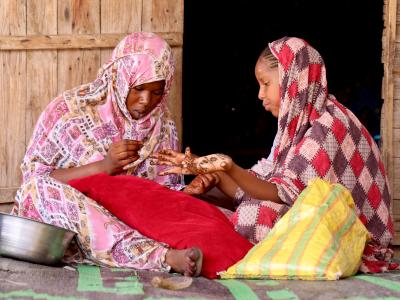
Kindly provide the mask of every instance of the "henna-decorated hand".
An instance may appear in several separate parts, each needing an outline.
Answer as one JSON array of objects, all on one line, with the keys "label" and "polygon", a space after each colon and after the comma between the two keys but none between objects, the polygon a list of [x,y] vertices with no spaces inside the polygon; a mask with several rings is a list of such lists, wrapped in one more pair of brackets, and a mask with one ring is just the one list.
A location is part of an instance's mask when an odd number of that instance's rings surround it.
[{"label": "henna-decorated hand", "polygon": [[201,174],[195,177],[190,183],[190,184],[185,187],[183,191],[184,192],[191,195],[199,195],[203,194],[207,192],[218,184],[220,180],[219,176],[215,173],[210,173],[212,174]]},{"label": "henna-decorated hand", "polygon": [[185,156],[191,157],[192,155],[188,146],[185,151],[185,153],[180,153],[175,151],[171,149],[168,149],[162,150],[157,153],[153,153],[153,154],[149,156],[153,159],[152,164],[162,165],[173,166],[177,166],[181,165],[185,158]]},{"label": "henna-decorated hand", "polygon": [[171,174],[197,175],[210,173],[220,171],[227,171],[231,169],[233,163],[231,158],[229,156],[222,154],[213,154],[205,156],[200,157],[196,157],[191,154],[189,146],[187,147],[184,154],[176,152],[172,150],[163,150],[158,153],[152,155],[154,165],[155,164],[168,166],[172,166],[172,168],[160,173],[161,176]]}]

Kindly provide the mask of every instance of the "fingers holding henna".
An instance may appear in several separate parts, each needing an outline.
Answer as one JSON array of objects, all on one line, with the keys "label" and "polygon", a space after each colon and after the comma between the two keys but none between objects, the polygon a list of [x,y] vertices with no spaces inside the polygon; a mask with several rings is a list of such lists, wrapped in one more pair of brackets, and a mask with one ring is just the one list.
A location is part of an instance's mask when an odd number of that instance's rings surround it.
[{"label": "fingers holding henna", "polygon": [[169,149],[166,149],[162,150],[157,153],[153,153],[150,157],[154,159],[157,164],[163,162],[170,162],[174,164],[175,165],[180,165],[181,163],[184,159],[184,154],[176,152],[173,150]]},{"label": "fingers holding henna", "polygon": [[176,166],[179,164],[177,164],[166,157],[160,154],[154,154],[150,156],[152,166],[153,165],[159,165],[172,166]]},{"label": "fingers holding henna", "polygon": [[184,192],[193,195],[199,195],[203,193],[204,193],[205,188],[204,183],[202,176],[203,175],[197,175],[190,183],[190,184],[185,187]]},{"label": "fingers holding henna", "polygon": [[210,174],[205,174],[199,175],[202,181],[203,185],[203,193],[204,193],[215,187],[219,182],[219,178],[217,174],[215,173],[208,173]]},{"label": "fingers holding henna", "polygon": [[138,157],[138,152],[136,151],[123,151],[125,152],[121,152],[115,155],[117,159],[121,160],[132,157]]},{"label": "fingers holding henna", "polygon": [[191,156],[192,156],[190,147],[186,147],[185,150],[185,155],[184,153],[185,157],[186,159],[186,157],[191,158]]},{"label": "fingers holding henna", "polygon": [[183,192],[190,195],[198,195],[202,194],[202,190],[201,187],[197,186],[195,186],[190,184],[184,188]]},{"label": "fingers holding henna", "polygon": [[216,186],[216,185],[219,181],[217,174],[213,173],[215,174],[201,174],[197,176],[191,181],[189,185],[187,185],[183,191],[188,194],[195,195],[199,195],[204,193],[208,191],[212,188]]},{"label": "fingers holding henna", "polygon": [[217,173],[210,173],[202,175],[205,180],[207,180],[207,185],[210,186],[215,186],[220,182],[219,177]]},{"label": "fingers holding henna", "polygon": [[171,156],[173,156],[177,154],[177,152],[171,149],[163,149],[161,150],[157,153]]},{"label": "fingers holding henna", "polygon": [[139,156],[132,156],[126,159],[122,160],[119,161],[120,167],[121,167],[125,170],[126,168],[125,167],[129,164],[130,164],[135,161],[139,159]]}]

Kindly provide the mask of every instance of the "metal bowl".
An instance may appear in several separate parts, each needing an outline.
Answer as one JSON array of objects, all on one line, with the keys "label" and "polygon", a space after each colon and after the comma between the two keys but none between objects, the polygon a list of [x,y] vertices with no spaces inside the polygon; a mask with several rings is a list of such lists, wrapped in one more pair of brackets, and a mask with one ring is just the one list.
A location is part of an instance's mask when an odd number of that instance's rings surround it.
[{"label": "metal bowl", "polygon": [[59,227],[43,223],[26,218],[2,213],[0,213],[0,255],[41,264],[52,265],[59,263],[65,252],[68,246],[75,234],[75,232]]}]

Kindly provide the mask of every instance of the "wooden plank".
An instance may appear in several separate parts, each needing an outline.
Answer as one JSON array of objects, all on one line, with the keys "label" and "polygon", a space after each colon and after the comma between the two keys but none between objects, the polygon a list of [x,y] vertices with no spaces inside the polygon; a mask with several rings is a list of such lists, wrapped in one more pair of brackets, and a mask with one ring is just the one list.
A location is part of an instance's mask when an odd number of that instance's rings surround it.
[{"label": "wooden plank", "polygon": [[397,198],[393,199],[393,207],[392,211],[393,215],[397,215],[400,216],[400,199],[395,199]]},{"label": "wooden plank", "polygon": [[[182,0],[175,1],[167,0],[145,0],[143,3],[142,31],[163,32],[176,32],[183,33],[183,17],[184,1]],[[182,50],[180,46],[179,48],[173,49],[175,57],[176,72],[175,73],[175,81],[172,88],[169,100],[169,107],[176,123],[180,142],[182,139]],[[168,43],[172,44],[167,40]]]},{"label": "wooden plank", "polygon": [[20,172],[19,166],[22,160],[25,149],[25,122],[26,116],[25,112],[26,108],[26,75],[25,71],[26,65],[26,52],[0,52],[0,74],[7,74],[7,76],[0,76],[0,118],[2,125],[0,131],[0,141],[2,141],[2,150],[0,156],[1,173],[0,178],[0,187],[15,186],[19,184]]},{"label": "wooden plank", "polygon": [[10,203],[14,202],[15,195],[17,191],[18,188],[16,187],[8,187],[6,188],[0,188],[0,204]]},{"label": "wooden plank", "polygon": [[184,0],[178,0],[174,1],[170,0],[144,0],[143,3],[142,31],[173,32],[183,32],[184,6]]},{"label": "wooden plank", "polygon": [[27,64],[26,68],[27,78],[27,104],[25,108],[26,112],[26,143],[27,145],[30,139],[35,125],[41,113],[49,102],[57,95],[57,51],[32,51],[27,53]]},{"label": "wooden plank", "polygon": [[52,35],[57,34],[57,0],[27,0],[27,35],[43,34]]},{"label": "wooden plank", "polygon": [[[400,128],[393,128],[393,148],[396,149],[400,149],[400,135],[399,137],[400,132]],[[396,151],[394,152],[393,153],[393,158],[400,158],[400,151]]]},{"label": "wooden plank", "polygon": [[[58,50],[58,91],[61,92],[81,84],[89,82],[94,80],[99,68],[100,54],[100,50]],[[58,34],[74,34],[78,36],[82,34],[91,35],[100,34],[100,4],[99,0],[86,1],[68,0],[59,0],[58,9]]]},{"label": "wooden plank", "polygon": [[[394,159],[393,157],[394,164],[394,168],[393,185],[394,189],[393,187],[392,193],[393,199],[400,199],[400,157],[396,157]],[[400,200],[393,200],[393,203],[398,203],[398,210],[400,210]],[[393,208],[393,212],[395,210],[394,206]]]},{"label": "wooden plank", "polygon": [[82,49],[105,48],[113,47],[126,35],[120,34],[115,34],[111,35],[40,35],[22,36],[4,37],[0,36],[0,50],[37,50],[60,49]]},{"label": "wooden plank", "polygon": [[168,105],[171,112],[174,120],[176,124],[178,133],[179,141],[182,141],[182,130],[183,132],[182,125],[182,48],[173,48],[173,52],[175,64],[175,72],[174,81],[170,92]]},{"label": "wooden plank", "polygon": [[[395,74],[399,74],[400,68],[400,39],[394,42],[394,49],[393,66],[393,71]],[[399,29],[400,31],[400,28]]]},{"label": "wooden plank", "polygon": [[[391,245],[396,245],[396,246],[400,245],[400,233],[399,235],[396,231],[394,238],[391,243]],[[399,254],[400,253],[396,254],[399,255]],[[399,257],[398,255],[397,257]]]},{"label": "wooden plank", "polygon": [[70,89],[81,84],[86,83],[93,81],[96,77],[100,64],[100,54],[99,50],[59,50],[58,55],[58,93]]},{"label": "wooden plank", "polygon": [[394,229],[396,233],[400,233],[400,217],[395,216],[393,217],[394,225]]},{"label": "wooden plank", "polygon": [[[101,31],[102,35],[107,34],[119,35],[118,41],[106,49],[101,49],[100,54],[100,65],[102,65],[110,59],[113,49],[117,44],[121,40],[129,33],[137,31],[141,31],[142,4],[142,0],[122,0],[118,1],[110,0],[101,0]],[[178,35],[174,36],[170,35],[174,38],[178,37]]]},{"label": "wooden plank", "polygon": [[142,13],[142,0],[101,0],[101,34],[108,33],[129,33],[137,31],[141,31]]},{"label": "wooden plank", "polygon": [[[396,40],[399,41],[400,39],[400,32],[399,28],[400,24],[400,6],[397,6],[397,11],[396,15],[397,13],[396,22],[397,26],[395,27],[397,27],[396,32]],[[385,21],[385,15],[384,13],[383,18]]]},{"label": "wooden plank", "polygon": [[99,0],[84,1],[78,0],[59,0],[58,5],[58,34],[89,34],[100,33],[100,5]]},{"label": "wooden plank", "polygon": [[[26,143],[28,143],[37,120],[40,114],[52,98],[56,96],[57,90],[57,50],[42,50],[40,51],[29,51],[27,54],[27,65],[26,69],[27,75],[27,96],[26,117]],[[42,34],[57,34],[57,0],[27,0],[27,35]]]},{"label": "wooden plank", "polygon": [[[0,51],[0,74],[4,74],[0,78],[0,121],[2,125],[0,129],[0,139],[1,143],[0,160],[0,188],[6,188],[20,185],[20,171],[19,167],[25,150],[25,132],[26,80],[26,51]],[[6,36],[9,35],[26,35],[26,9],[25,0],[3,0],[0,6],[0,35]]]},{"label": "wooden plank", "polygon": [[0,204],[0,212],[6,213],[10,213],[12,209],[13,205],[12,203],[9,203],[5,204]]},{"label": "wooden plank", "polygon": [[[393,73],[393,81],[394,85],[393,98],[393,128],[400,128],[400,74],[397,74]],[[400,149],[394,148],[395,153],[396,152],[400,152]]]},{"label": "wooden plank", "polygon": [[[393,120],[393,128],[400,128],[400,98],[396,99],[394,99],[393,106],[393,115],[394,113]],[[394,148],[395,154],[393,155],[396,155],[396,152],[398,157],[400,154],[400,149]]]},{"label": "wooden plank", "polygon": [[[83,49],[106,48],[114,48],[122,38],[126,37],[126,34],[110,34],[76,35],[70,35],[48,35],[14,36],[0,36],[0,50],[36,50],[59,49]],[[182,33],[158,33],[173,47],[179,46],[183,46],[183,37]]]},{"label": "wooden plank", "polygon": [[393,95],[394,91],[393,72],[394,60],[395,54],[396,28],[397,0],[386,0],[385,4],[385,20],[384,24],[385,30],[385,37],[383,41],[383,45],[384,53],[383,51],[384,72],[383,87],[382,92],[384,97],[383,114],[384,118],[382,120],[382,146],[381,150],[384,162],[389,179],[392,192],[393,190],[393,181],[394,177],[393,162],[393,156],[395,147],[393,144],[393,136],[394,132],[393,127]]},{"label": "wooden plank", "polygon": [[26,0],[1,0],[0,5],[0,35],[8,36],[9,35],[26,35]]}]

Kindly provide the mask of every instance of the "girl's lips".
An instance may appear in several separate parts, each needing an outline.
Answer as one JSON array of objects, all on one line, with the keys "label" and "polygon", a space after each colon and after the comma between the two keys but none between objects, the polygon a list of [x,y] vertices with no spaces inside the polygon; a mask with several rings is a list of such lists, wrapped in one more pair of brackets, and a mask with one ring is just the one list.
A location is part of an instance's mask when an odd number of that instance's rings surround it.
[{"label": "girl's lips", "polygon": [[263,102],[263,105],[266,110],[269,110],[270,106],[270,104],[266,102]]},{"label": "girl's lips", "polygon": [[145,109],[135,109],[131,111],[134,112],[137,114],[143,115],[147,113],[147,110]]},{"label": "girl's lips", "polygon": [[146,115],[146,111],[140,110],[131,110],[130,112],[131,116],[135,119],[139,119],[145,116]]}]

